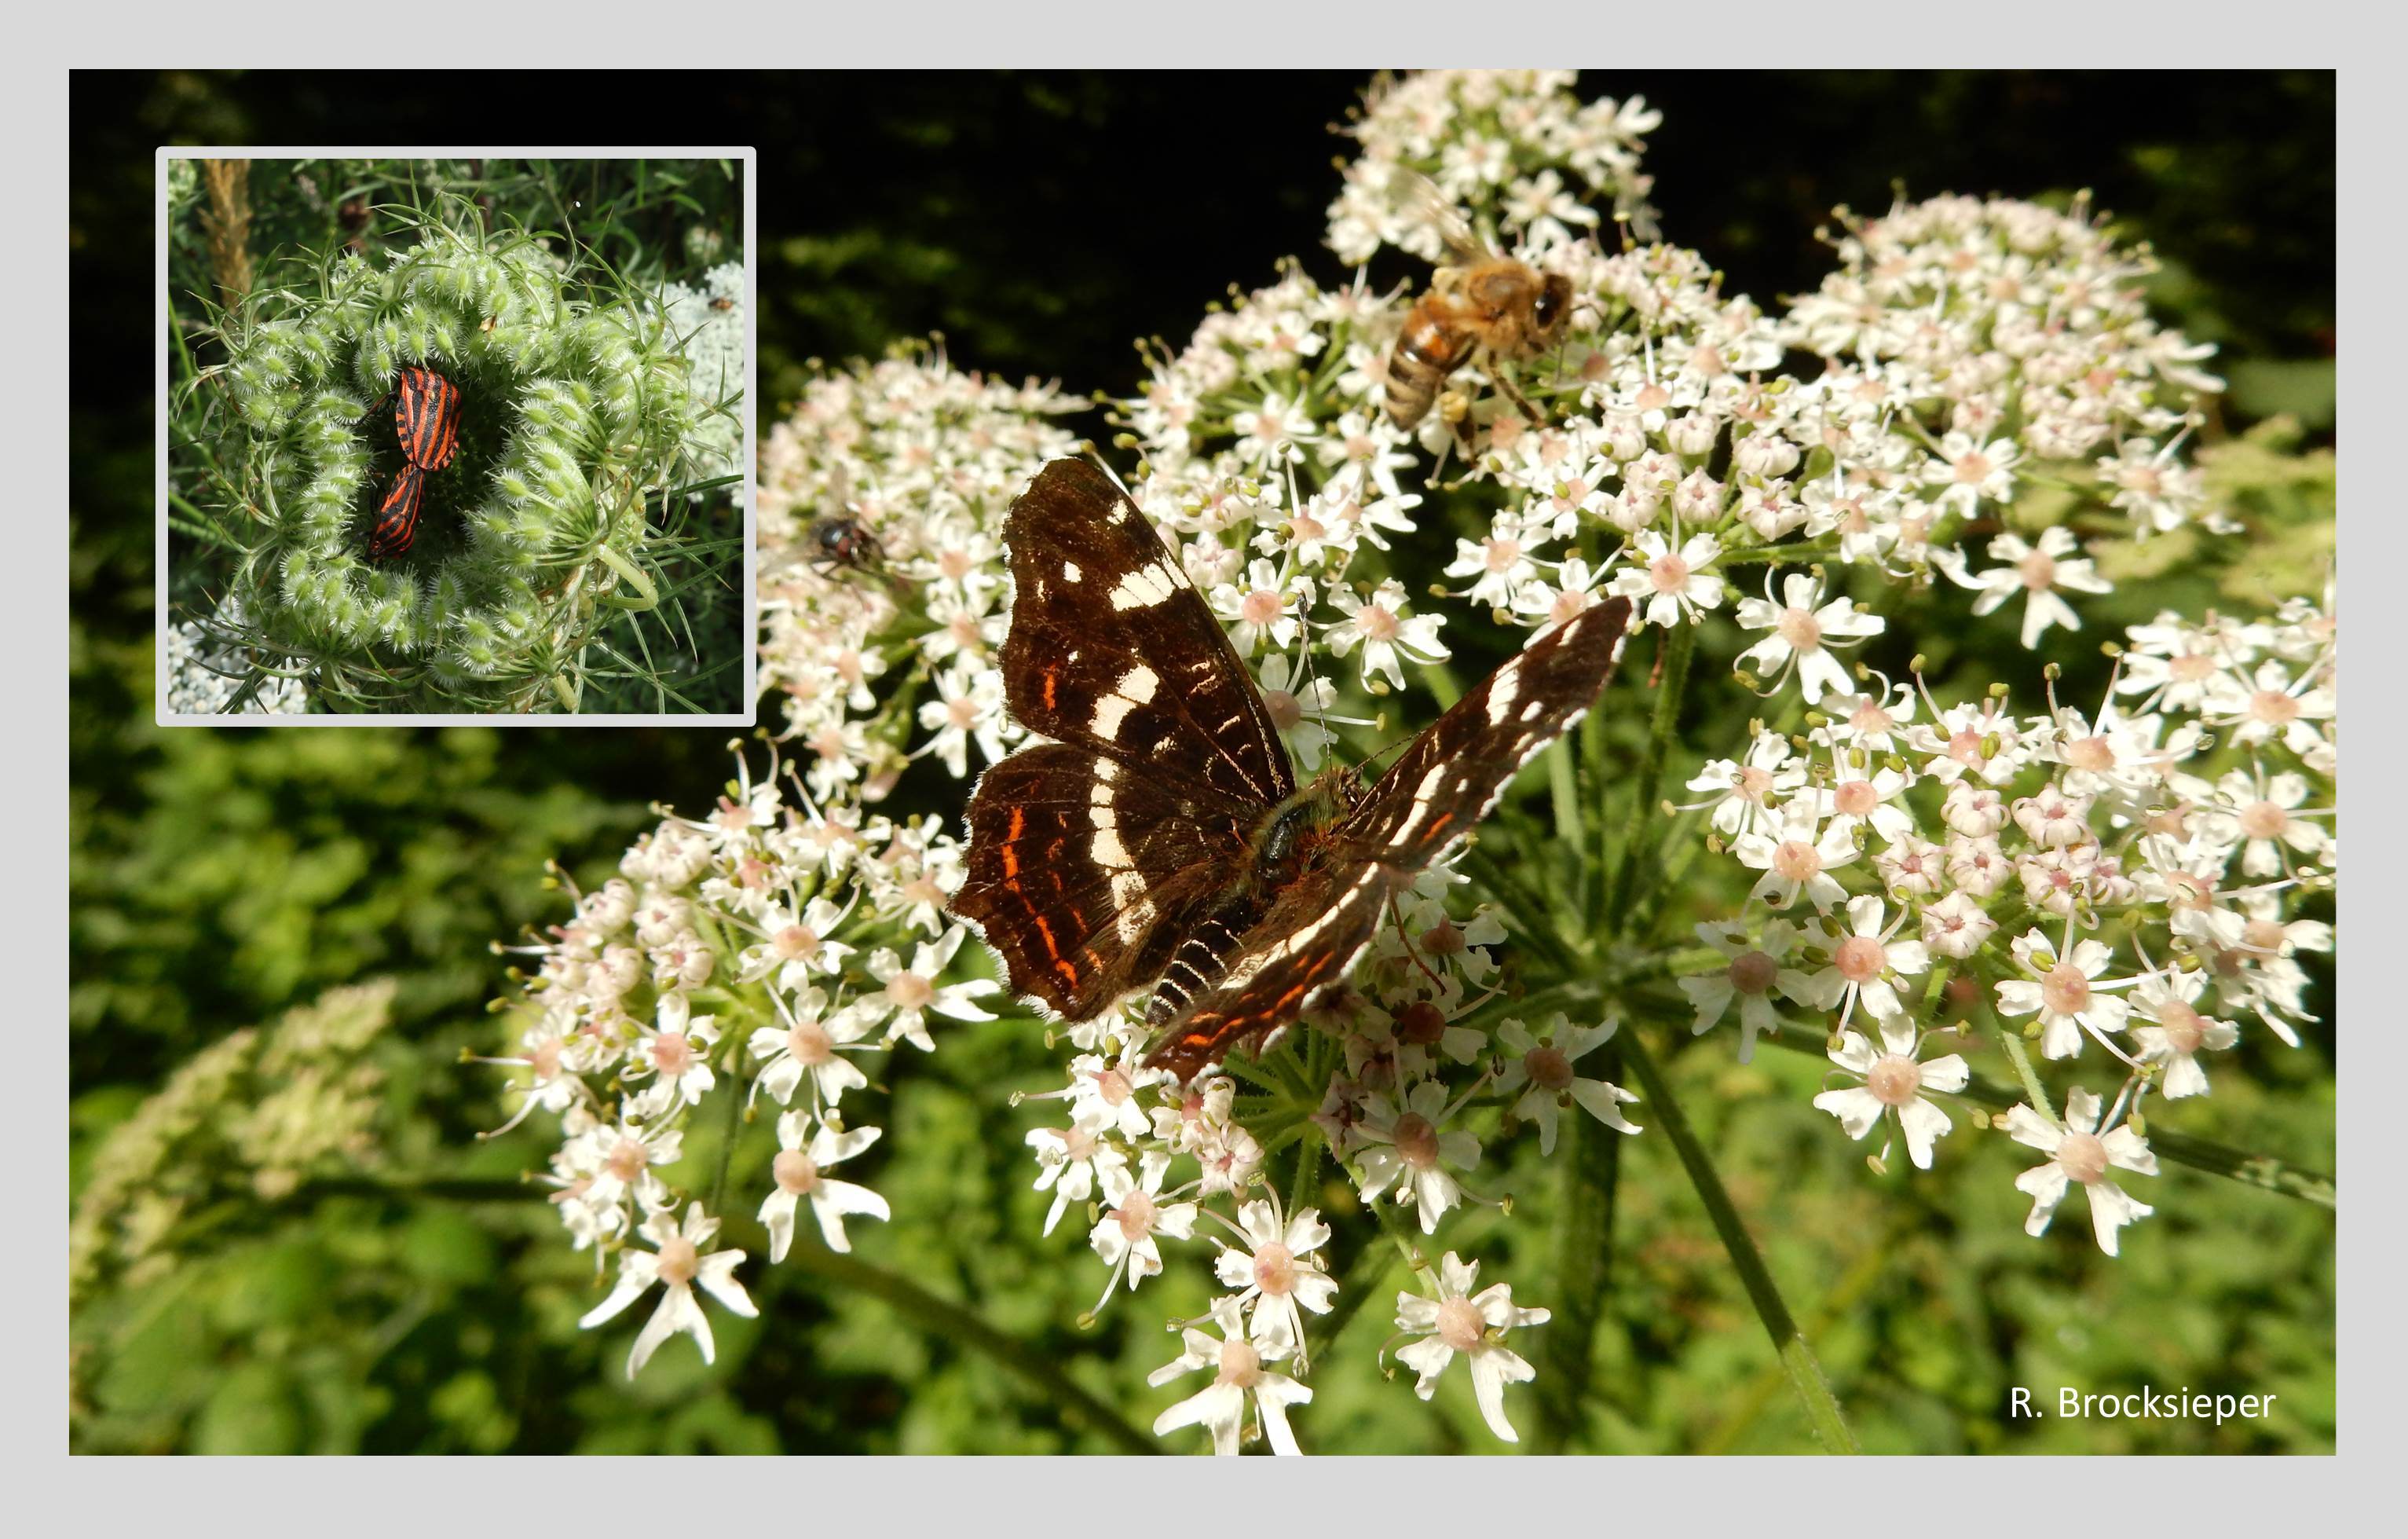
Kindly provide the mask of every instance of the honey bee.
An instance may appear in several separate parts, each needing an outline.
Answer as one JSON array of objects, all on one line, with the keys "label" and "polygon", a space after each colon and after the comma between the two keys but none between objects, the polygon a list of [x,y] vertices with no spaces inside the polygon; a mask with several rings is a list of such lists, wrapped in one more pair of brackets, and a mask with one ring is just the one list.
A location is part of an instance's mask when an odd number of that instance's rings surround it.
[{"label": "honey bee", "polygon": [[[1478,353],[1501,361],[1524,361],[1555,347],[1562,338],[1573,307],[1570,280],[1491,251],[1431,182],[1415,173],[1399,172],[1398,180],[1440,236],[1450,260],[1437,268],[1431,286],[1409,309],[1387,363],[1385,408],[1398,427],[1411,429],[1426,416],[1447,379]],[[1544,420],[1510,380],[1498,372],[1495,381],[1535,424]]]}]

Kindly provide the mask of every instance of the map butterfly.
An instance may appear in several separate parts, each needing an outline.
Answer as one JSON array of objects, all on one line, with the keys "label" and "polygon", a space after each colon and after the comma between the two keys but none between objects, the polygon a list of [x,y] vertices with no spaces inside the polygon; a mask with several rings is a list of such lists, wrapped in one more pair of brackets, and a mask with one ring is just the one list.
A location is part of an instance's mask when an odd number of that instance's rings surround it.
[{"label": "map butterfly", "polygon": [[1024,727],[1052,741],[1025,747],[985,770],[969,799],[967,881],[949,905],[1002,956],[1014,991],[1073,1021],[1095,1019],[1134,989],[1152,987],[1146,1020],[1162,1033],[1146,1061],[1185,1078],[1291,1020],[1318,990],[1342,978],[1373,937],[1383,908],[1448,847],[1470,832],[1526,761],[1571,726],[1599,696],[1620,653],[1631,609],[1624,598],[1595,606],[1531,644],[1423,731],[1367,792],[1350,769],[1335,769],[1300,789],[1268,709],[1226,633],[1147,520],[1102,471],[1081,459],[1050,462],[1010,509],[1003,533],[1017,596],[1001,658],[1007,706]]}]

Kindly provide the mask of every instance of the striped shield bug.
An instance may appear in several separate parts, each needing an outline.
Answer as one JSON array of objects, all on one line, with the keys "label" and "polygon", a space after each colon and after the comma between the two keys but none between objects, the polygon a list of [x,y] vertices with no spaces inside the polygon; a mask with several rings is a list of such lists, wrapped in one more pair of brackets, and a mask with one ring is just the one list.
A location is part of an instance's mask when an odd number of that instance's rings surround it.
[{"label": "striped shield bug", "polygon": [[413,541],[424,498],[425,471],[416,464],[405,463],[380,507],[368,540],[368,554],[371,560],[394,559],[407,554]]},{"label": "striped shield bug", "polygon": [[450,464],[458,447],[461,402],[458,387],[441,374],[421,366],[410,366],[400,371],[395,391],[396,433],[404,456],[412,465],[427,471],[440,471]]}]

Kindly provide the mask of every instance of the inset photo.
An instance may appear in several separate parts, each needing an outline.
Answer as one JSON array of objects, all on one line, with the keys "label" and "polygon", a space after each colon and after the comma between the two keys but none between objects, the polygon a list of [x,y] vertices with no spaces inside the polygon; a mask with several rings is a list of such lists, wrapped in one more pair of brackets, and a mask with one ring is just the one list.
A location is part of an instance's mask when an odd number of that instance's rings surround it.
[{"label": "inset photo", "polygon": [[160,723],[550,718],[747,725],[752,722],[750,151],[545,159],[179,150],[160,152]]}]

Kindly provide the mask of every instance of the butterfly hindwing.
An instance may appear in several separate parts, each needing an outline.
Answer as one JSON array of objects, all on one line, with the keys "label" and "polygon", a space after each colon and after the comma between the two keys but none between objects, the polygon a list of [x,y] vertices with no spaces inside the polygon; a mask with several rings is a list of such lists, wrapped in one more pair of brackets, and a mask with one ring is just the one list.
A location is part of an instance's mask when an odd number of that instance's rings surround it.
[{"label": "butterfly hindwing", "polygon": [[1294,792],[1293,773],[1267,709],[1225,631],[1149,523],[1104,473],[1083,460],[1050,462],[1014,504],[1006,521],[1005,539],[1016,591],[1011,626],[1001,653],[1008,705],[1020,724],[1038,734],[1080,746],[1207,797],[1267,810]]},{"label": "butterfly hindwing", "polygon": [[1191,917],[1226,869],[1245,855],[1245,832],[1225,813],[1184,798],[1119,764],[1073,745],[1054,742],[1024,749],[984,771],[966,813],[971,838],[965,883],[950,905],[954,913],[976,924],[1005,960],[1011,986],[1071,1021],[1089,1020],[1163,972]]},{"label": "butterfly hindwing", "polygon": [[1418,872],[1447,845],[1472,830],[1527,759],[1556,739],[1584,714],[1609,681],[1625,641],[1631,608],[1628,599],[1617,597],[1590,608],[1510,658],[1412,741],[1340,827],[1340,859],[1376,860]]}]

